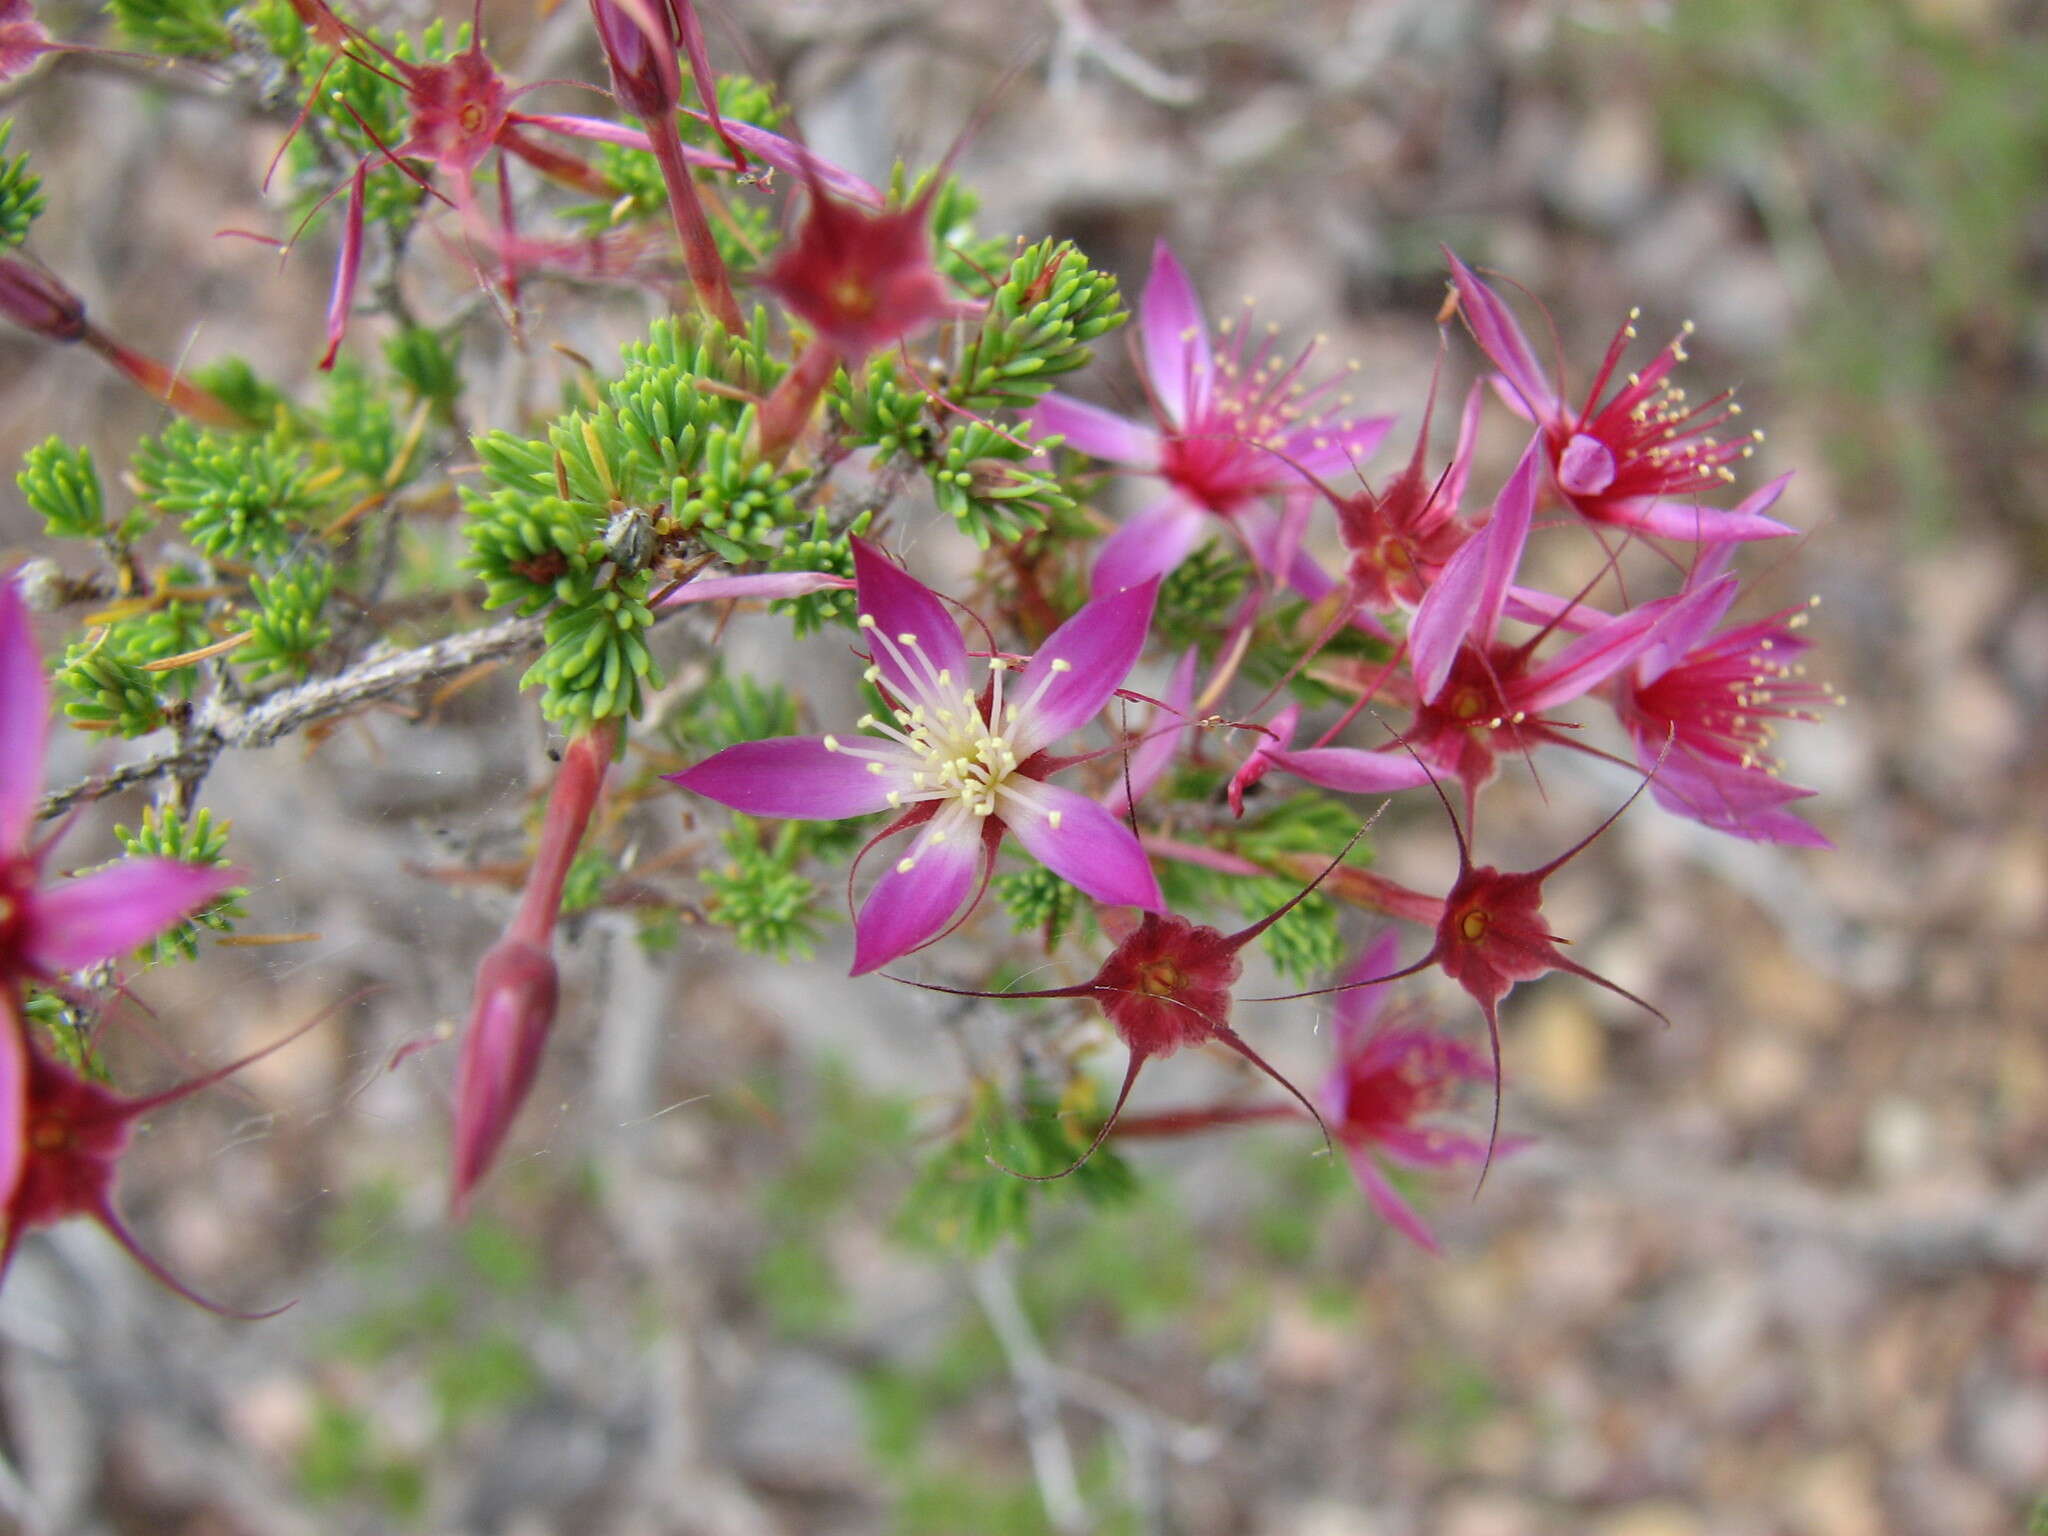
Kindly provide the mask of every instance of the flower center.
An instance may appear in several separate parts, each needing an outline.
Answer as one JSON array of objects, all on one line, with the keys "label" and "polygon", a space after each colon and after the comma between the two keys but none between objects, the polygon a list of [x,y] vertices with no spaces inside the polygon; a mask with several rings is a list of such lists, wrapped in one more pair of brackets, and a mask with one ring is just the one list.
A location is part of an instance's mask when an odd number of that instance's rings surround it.
[{"label": "flower center", "polygon": [[71,1127],[65,1120],[55,1117],[45,1117],[37,1120],[29,1128],[28,1143],[32,1151],[43,1154],[52,1154],[67,1150],[71,1141]]},{"label": "flower center", "polygon": [[[910,775],[911,791],[892,791],[887,798],[892,807],[923,801],[954,801],[973,817],[984,818],[996,813],[999,792],[1020,766],[1014,732],[1055,679],[1073,668],[1065,658],[1050,659],[1032,692],[1020,701],[1004,702],[1004,676],[1013,664],[1006,656],[990,658],[987,701],[948,668],[937,667],[914,633],[885,634],[868,614],[858,620],[874,645],[896,662],[900,677],[910,685],[908,695],[890,709],[886,718],[868,713],[856,724],[908,748],[919,761]],[[883,775],[894,761],[826,736],[826,750],[870,758],[868,772]],[[864,674],[870,683],[883,680],[879,663]],[[1058,827],[1059,812],[1052,812],[1051,825]]]},{"label": "flower center", "polygon": [[1139,989],[1151,996],[1163,997],[1175,994],[1182,986],[1186,979],[1180,967],[1170,959],[1162,959],[1142,965],[1138,970],[1137,977]]},{"label": "flower center", "polygon": [[1486,933],[1489,922],[1489,914],[1482,909],[1473,909],[1464,914],[1459,925],[1459,931],[1467,941],[1478,942]]}]

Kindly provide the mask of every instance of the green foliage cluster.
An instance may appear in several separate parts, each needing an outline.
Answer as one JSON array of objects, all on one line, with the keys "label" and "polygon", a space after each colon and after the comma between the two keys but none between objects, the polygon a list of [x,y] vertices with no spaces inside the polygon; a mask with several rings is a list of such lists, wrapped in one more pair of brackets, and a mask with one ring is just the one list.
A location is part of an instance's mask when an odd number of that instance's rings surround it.
[{"label": "green foliage cluster", "polygon": [[[553,719],[572,721],[639,713],[642,687],[656,681],[645,639],[657,565],[709,553],[735,564],[758,563],[790,569],[792,548],[819,559],[849,559],[842,534],[800,515],[793,495],[801,474],[767,465],[752,450],[755,410],[747,398],[772,386],[783,370],[770,354],[765,314],[758,311],[750,334],[735,338],[693,317],[658,320],[646,341],[625,347],[623,372],[593,408],[573,408],[554,421],[543,440],[493,432],[476,442],[490,489],[464,491],[470,554],[464,563],[485,584],[487,606],[548,613],[548,650],[525,679],[543,688],[543,710]],[[639,527],[628,538],[618,525],[622,515]]]},{"label": "green foliage cluster", "polygon": [[309,671],[317,653],[332,637],[332,628],[323,615],[334,584],[334,569],[322,559],[300,560],[275,576],[253,575],[250,584],[256,607],[250,621],[251,639],[237,657],[256,679],[279,674],[301,678]]},{"label": "green foliage cluster", "polygon": [[[984,549],[995,539],[1016,540],[1074,512],[1074,499],[1042,460],[1032,462],[1039,448],[1015,428],[990,419],[988,412],[1027,409],[1063,376],[1087,364],[1091,343],[1127,319],[1114,278],[1089,267],[1070,242],[1044,241],[1017,254],[993,283],[971,263],[953,275],[969,291],[987,295],[987,313],[961,343],[957,360],[937,383],[953,405],[942,407],[927,384],[907,381],[901,361],[885,355],[869,360],[855,379],[842,372],[829,395],[830,408],[852,445],[875,448],[882,457],[906,456],[930,476],[937,503]],[[973,201],[949,185],[935,200],[934,221],[946,220],[954,238],[941,243],[959,266]]]},{"label": "green foliage cluster", "polygon": [[1243,561],[1222,540],[1207,540],[1162,581],[1154,622],[1154,633],[1169,647],[1178,650],[1194,644],[1209,652],[1221,644],[1224,632],[1217,617],[1235,612],[1245,592],[1249,577]]},{"label": "green foliage cluster", "polygon": [[57,675],[67,717],[84,729],[109,731],[127,738],[150,734],[165,723],[164,702],[159,695],[155,677],[108,643],[105,634],[100,639],[75,643],[68,648]]},{"label": "green foliage cluster", "polygon": [[28,156],[26,150],[8,158],[4,153],[12,132],[13,120],[0,120],[0,248],[19,246],[25,239],[35,218],[42,212],[47,202],[40,177],[28,170]]},{"label": "green foliage cluster", "polygon": [[42,518],[45,531],[52,538],[99,539],[105,532],[104,494],[89,448],[72,448],[55,435],[26,452],[23,469],[16,475],[16,483],[29,507]]},{"label": "green foliage cluster", "polygon": [[[122,598],[94,620],[98,632],[72,647],[58,673],[68,716],[88,728],[141,736],[164,725],[167,698],[191,696],[197,675],[189,666],[151,673],[149,666],[247,634],[218,664],[239,668],[249,683],[305,677],[333,636],[327,605],[336,588],[371,572],[367,543],[352,531],[419,469],[410,434],[400,429],[400,391],[411,388],[401,368],[380,377],[358,368],[338,369],[318,410],[297,409],[239,359],[227,358],[203,371],[206,386],[267,430],[209,430],[180,419],[136,445],[126,479],[138,498],[125,513],[114,514],[90,449],[53,437],[29,450],[15,482],[51,537],[96,543],[117,572]],[[204,560],[146,572],[136,548],[166,518]]]},{"label": "green foliage cluster", "polygon": [[[808,533],[791,532],[779,553],[767,563],[772,572],[820,572],[851,579],[854,567],[850,538],[866,535],[873,521],[873,511],[862,509],[843,526],[835,529],[829,515],[822,509],[815,514]],[[850,589],[830,589],[776,602],[775,611],[787,615],[797,636],[810,634],[833,622],[853,626],[857,615],[857,599]]]},{"label": "green foliage cluster", "polygon": [[159,511],[180,517],[182,531],[194,546],[207,555],[251,563],[284,558],[306,523],[322,506],[324,486],[316,480],[310,456],[289,430],[281,427],[267,434],[219,432],[179,420],[137,446],[130,467],[145,499]]},{"label": "green foliage cluster", "polygon": [[229,5],[222,0],[107,0],[106,9],[112,13],[125,37],[138,48],[173,56],[217,56],[233,49],[235,38],[230,28]]},{"label": "green foliage cluster", "polygon": [[954,380],[956,402],[969,412],[1026,408],[1043,396],[1061,377],[1086,365],[1092,355],[1088,345],[1123,324],[1127,317],[1115,278],[1091,267],[1071,242],[1047,240],[1032,245],[1016,256],[991,297],[984,322],[965,349]]},{"label": "green foliage cluster", "polygon": [[1034,1212],[1042,1203],[1077,1199],[1092,1206],[1109,1207],[1129,1198],[1136,1187],[1131,1167],[1107,1144],[1067,1178],[1047,1183],[1020,1179],[994,1162],[1025,1174],[1049,1174],[1068,1166],[1092,1138],[1099,1117],[1107,1111],[1090,1076],[1077,1073],[1064,1100],[1054,1100],[1039,1083],[1027,1084],[1015,1108],[993,1084],[975,1083],[969,1116],[960,1134],[927,1158],[904,1202],[895,1227],[900,1239],[927,1250],[982,1255],[1006,1239],[1023,1240],[1030,1232]]},{"label": "green foliage cluster", "polygon": [[723,838],[726,863],[705,870],[702,878],[711,895],[706,916],[730,930],[741,949],[781,960],[811,956],[820,919],[818,884],[800,871],[810,852],[804,834],[806,823],[787,821],[770,826],[737,816]]},{"label": "green foliage cluster", "polygon": [[[202,808],[188,817],[175,806],[145,808],[138,828],[117,825],[113,831],[125,852],[130,856],[159,857],[185,863],[222,867],[228,865],[227,842],[233,823],[215,818],[210,809]],[[250,892],[240,886],[228,889],[203,911],[165,931],[138,953],[151,964],[194,958],[201,932],[227,933],[246,914],[241,902]]]},{"label": "green foliage cluster", "polygon": [[1035,863],[1025,868],[1001,873],[992,882],[993,892],[1019,933],[1037,933],[1051,951],[1079,923],[1086,924],[1092,915],[1092,904],[1085,894],[1048,868]]}]

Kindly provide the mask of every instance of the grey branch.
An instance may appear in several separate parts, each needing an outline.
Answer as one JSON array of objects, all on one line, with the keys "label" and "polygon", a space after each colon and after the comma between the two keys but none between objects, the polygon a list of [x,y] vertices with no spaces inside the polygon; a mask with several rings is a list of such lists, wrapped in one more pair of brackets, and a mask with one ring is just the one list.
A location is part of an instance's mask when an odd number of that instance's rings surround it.
[{"label": "grey branch", "polygon": [[72,807],[172,775],[191,779],[203,774],[224,750],[268,747],[306,726],[484,663],[538,649],[543,641],[543,616],[509,620],[408,650],[376,653],[337,674],[280,691],[244,706],[215,697],[202,701],[181,745],[47,795],[38,807],[39,818],[53,817]]},{"label": "grey branch", "polygon": [[1015,1384],[1029,1452],[1048,1522],[1060,1533],[1078,1533],[1089,1529],[1090,1517],[1080,1486],[1071,1449],[1059,1420],[1060,1395],[1054,1369],[1038,1341],[1017,1294],[1005,1255],[997,1254],[976,1263],[969,1271],[973,1292],[1007,1360]]}]

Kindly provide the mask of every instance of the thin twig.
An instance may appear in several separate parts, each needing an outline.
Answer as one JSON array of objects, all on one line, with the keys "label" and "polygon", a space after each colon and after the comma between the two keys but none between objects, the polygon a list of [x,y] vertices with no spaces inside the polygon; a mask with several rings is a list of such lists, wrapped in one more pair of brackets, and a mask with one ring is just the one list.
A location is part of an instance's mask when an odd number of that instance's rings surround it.
[{"label": "thin twig", "polygon": [[1063,77],[1062,86],[1074,74],[1073,63],[1084,57],[1091,57],[1113,76],[1147,98],[1165,105],[1189,105],[1201,98],[1202,86],[1198,81],[1170,74],[1151,63],[1103,27],[1089,12],[1083,0],[1048,0],[1060,28],[1055,46],[1056,73]]},{"label": "thin twig", "polygon": [[205,773],[225,749],[262,749],[311,724],[486,662],[537,649],[543,641],[543,615],[510,620],[408,650],[375,655],[335,675],[288,688],[245,706],[210,698],[196,706],[193,719],[177,747],[47,795],[39,805],[38,818],[51,818],[80,803],[88,803],[171,774],[193,780]]},{"label": "thin twig", "polygon": [[1060,1394],[1057,1371],[1039,1343],[1015,1289],[1007,1255],[995,1254],[977,1263],[969,1271],[974,1294],[1006,1358],[1018,1395],[1019,1409],[1038,1487],[1050,1524],[1061,1533],[1079,1533],[1090,1529],[1090,1516],[1081,1492],[1071,1448],[1059,1420]]}]

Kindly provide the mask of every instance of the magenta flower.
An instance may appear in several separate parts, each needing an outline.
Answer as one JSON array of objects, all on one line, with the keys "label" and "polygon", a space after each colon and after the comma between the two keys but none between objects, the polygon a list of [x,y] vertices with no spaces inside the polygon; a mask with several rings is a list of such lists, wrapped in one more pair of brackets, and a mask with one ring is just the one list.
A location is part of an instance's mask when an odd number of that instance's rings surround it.
[{"label": "magenta flower", "polygon": [[1539,433],[1496,499],[1491,521],[1450,559],[1417,608],[1408,636],[1417,710],[1405,738],[1419,756],[1462,781],[1469,801],[1493,774],[1499,753],[1523,750],[1559,735],[1543,714],[1583,695],[1633,661],[1650,644],[1673,602],[1670,598],[1644,604],[1617,616],[1601,615],[1552,657],[1539,661],[1535,652],[1555,627],[1569,627],[1567,616],[1587,612],[1574,603],[1558,604],[1560,616],[1528,640],[1509,645],[1498,635],[1532,522],[1544,441]]},{"label": "magenta flower", "polygon": [[1013,833],[1032,856],[1099,901],[1157,910],[1162,903],[1155,877],[1135,837],[1108,809],[1084,796],[1043,781],[1069,762],[1050,755],[1052,744],[1095,718],[1124,679],[1143,647],[1156,595],[1155,582],[1091,602],[1055,631],[1014,681],[1015,660],[999,655],[988,658],[989,680],[977,691],[962,633],[936,595],[863,540],[853,541],[860,626],[869,638],[872,664],[866,673],[890,701],[887,717],[862,716],[860,737],[786,737],[739,744],[671,778],[680,786],[753,816],[832,820],[889,810],[900,813],[886,832],[916,829],[911,845],[874,886],[856,918],[855,976],[872,971],[938,937],[983,882],[1005,829]]},{"label": "magenta flower", "polygon": [[[1093,978],[1073,986],[1032,991],[980,992],[894,977],[922,989],[957,996],[1012,1000],[1069,998],[1095,1001],[1128,1051],[1126,1070],[1109,1114],[1084,1151],[1067,1167],[1052,1175],[1020,1175],[1038,1181],[1061,1178],[1079,1169],[1124,1122],[1123,1112],[1139,1075],[1149,1060],[1171,1056],[1184,1047],[1214,1042],[1227,1046],[1293,1096],[1304,1112],[1322,1124],[1316,1106],[1231,1026],[1232,990],[1242,970],[1241,950],[1294,908],[1319,883],[1322,876],[1267,916],[1230,935],[1171,913],[1148,911],[1122,937]],[[1291,1111],[1261,1108],[1248,1111],[1195,1112],[1146,1117],[1137,1134],[1174,1134],[1215,1124],[1277,1117]]]},{"label": "magenta flower", "polygon": [[250,1313],[228,1309],[191,1290],[140,1247],[113,1204],[119,1160],[130,1143],[136,1124],[150,1113],[220,1081],[294,1039],[319,1019],[238,1061],[167,1090],[141,1098],[124,1097],[48,1059],[39,1049],[22,1043],[26,1027],[14,1016],[11,995],[0,989],[0,1031],[19,1047],[23,1080],[17,1123],[0,1128],[18,1171],[0,1205],[6,1234],[0,1241],[0,1283],[4,1278],[23,1234],[79,1215],[94,1219],[152,1276],[185,1299],[225,1316],[251,1321],[275,1315],[285,1307]]},{"label": "magenta flower", "polygon": [[1364,487],[1351,496],[1331,496],[1342,540],[1349,556],[1345,572],[1354,602],[1384,613],[1398,604],[1412,609],[1471,532],[1458,516],[1472,459],[1479,416],[1480,387],[1474,384],[1461,414],[1458,438],[1449,464],[1439,477],[1427,474],[1425,457],[1436,394],[1434,377],[1411,459],[1380,494]]},{"label": "magenta flower", "polygon": [[1623,997],[1664,1020],[1657,1007],[1567,956],[1558,945],[1569,942],[1550,932],[1541,910],[1543,884],[1609,828],[1643,791],[1640,785],[1622,805],[1588,835],[1559,856],[1533,870],[1512,873],[1472,863],[1466,835],[1440,786],[1437,791],[1453,826],[1460,872],[1441,904],[1433,945],[1421,959],[1400,969],[1323,988],[1257,1000],[1274,1001],[1361,990],[1437,966],[1478,1004],[1488,1026],[1494,1088],[1493,1122],[1485,1159],[1500,1150],[1501,1058],[1498,1005],[1515,985],[1557,970],[1577,976]]},{"label": "magenta flower", "polygon": [[1686,541],[1718,542],[1787,536],[1796,530],[1762,514],[1770,501],[1725,510],[1703,506],[1700,495],[1734,479],[1728,465],[1749,455],[1757,432],[1724,440],[1714,434],[1740,412],[1728,390],[1695,407],[1667,378],[1687,358],[1682,344],[1691,325],[1603,401],[1627,344],[1635,339],[1635,310],[1619,328],[1589,388],[1584,406],[1575,411],[1564,403],[1509,308],[1453,254],[1447,251],[1461,312],[1475,339],[1504,379],[1503,398],[1538,426],[1553,481],[1564,498],[1587,519]]},{"label": "magenta flower", "polygon": [[4,1202],[21,1173],[24,1142],[20,1133],[29,1073],[26,1027],[13,1016],[15,991],[25,979],[54,984],[65,974],[110,959],[142,944],[211,901],[239,880],[238,871],[151,858],[130,858],[83,877],[45,886],[41,882],[50,843],[31,844],[49,716],[46,682],[25,611],[11,577],[0,577],[0,998],[9,1016],[0,1020],[0,1202]]},{"label": "magenta flower", "polygon": [[[1401,1008],[1381,1018],[1389,984],[1369,980],[1393,970],[1399,946],[1391,931],[1367,948],[1339,979],[1353,989],[1339,993],[1334,1010],[1335,1063],[1318,1096],[1331,1134],[1342,1144],[1361,1189],[1386,1220],[1428,1252],[1439,1252],[1433,1233],[1380,1169],[1380,1157],[1411,1168],[1439,1168],[1459,1163],[1482,1164],[1488,1155],[1485,1141],[1423,1121],[1445,1106],[1463,1083],[1493,1083],[1496,1073],[1481,1053],[1428,1026],[1419,1012]],[[1523,1143],[1510,1140],[1496,1149],[1505,1155]]]},{"label": "magenta flower", "polygon": [[977,307],[952,298],[934,262],[929,227],[931,202],[945,182],[944,169],[928,178],[919,195],[903,207],[871,208],[859,199],[843,199],[828,192],[814,158],[802,159],[809,188],[805,218],[765,276],[768,289],[814,332],[808,344],[761,409],[758,450],[769,462],[778,462],[799,437],[827,386],[841,366],[856,370],[872,353],[901,343],[943,319],[973,311]]},{"label": "magenta flower", "polygon": [[91,874],[45,886],[40,883],[50,844],[29,841],[42,782],[42,759],[48,724],[48,691],[24,607],[12,579],[0,579],[0,988],[10,988],[26,978],[46,982],[130,951],[193,913],[241,879],[238,871],[153,858],[128,858]]},{"label": "magenta flower", "polygon": [[1789,609],[1758,622],[1714,632],[1737,593],[1736,577],[1702,570],[1671,608],[1654,641],[1615,682],[1615,706],[1646,772],[1652,772],[1651,793],[1666,808],[1710,827],[1749,840],[1829,848],[1828,839],[1785,807],[1816,792],[1782,782],[1771,748],[1777,721],[1814,721],[1818,706],[1839,701],[1830,688],[1806,681],[1797,659],[1810,645],[1802,634],[1807,610]]},{"label": "magenta flower", "polygon": [[1262,498],[1304,487],[1303,473],[1327,479],[1348,471],[1379,444],[1392,418],[1345,418],[1338,414],[1350,404],[1333,379],[1309,388],[1302,381],[1314,347],[1285,362],[1274,354],[1269,334],[1254,342],[1248,315],[1221,328],[1235,334],[1226,352],[1215,356],[1196,294],[1182,267],[1162,240],[1138,307],[1144,370],[1155,421],[1141,424],[1060,394],[1049,394],[1030,414],[1036,435],[1059,434],[1072,449],[1160,477],[1170,489],[1166,500],[1128,522],[1104,542],[1091,581],[1098,596],[1173,570],[1202,538],[1212,514],[1230,520],[1253,550],[1267,543],[1260,525],[1273,519]]}]

